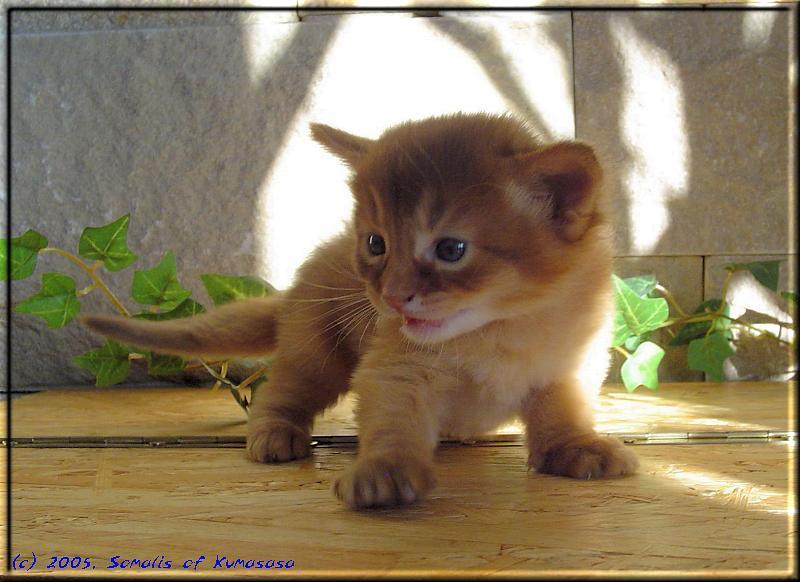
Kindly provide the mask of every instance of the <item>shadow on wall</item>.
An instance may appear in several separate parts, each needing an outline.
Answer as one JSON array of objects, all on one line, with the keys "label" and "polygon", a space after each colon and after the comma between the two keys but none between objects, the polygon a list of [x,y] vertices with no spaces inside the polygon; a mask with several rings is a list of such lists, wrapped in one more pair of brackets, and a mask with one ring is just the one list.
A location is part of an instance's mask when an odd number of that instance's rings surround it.
[{"label": "shadow on wall", "polygon": [[[788,252],[788,223],[785,203],[787,195],[786,140],[788,129],[788,12],[758,11],[710,12],[694,12],[579,14],[576,19],[586,39],[606,37],[612,42],[587,42],[575,57],[586,61],[576,64],[579,137],[598,141],[598,146],[611,155],[612,187],[618,194],[614,213],[618,223],[620,255],[701,255]],[[604,79],[593,77],[589,69],[603,71]],[[590,35],[588,26],[606,25]],[[615,63],[611,71],[606,63]]]},{"label": "shadow on wall", "polygon": [[[442,18],[431,18],[432,24],[455,43],[473,56],[476,62],[480,64],[486,75],[501,95],[514,105],[519,113],[546,142],[553,138],[539,110],[534,106],[535,87],[525,87],[515,73],[500,44],[495,36],[470,24],[468,19],[448,21],[447,26],[442,26]],[[552,38],[552,46],[558,47],[558,43]],[[566,56],[561,53],[562,60],[566,60]]]},{"label": "shadow on wall", "polygon": [[[15,36],[12,41],[12,147],[14,200],[13,211],[14,234],[33,228],[48,236],[51,246],[74,248],[83,226],[98,225],[130,212],[129,242],[141,258],[134,268],[151,268],[166,249],[176,252],[181,283],[202,298],[201,272],[240,274],[255,272],[260,260],[251,235],[257,198],[293,119],[302,104],[336,27],[277,26],[275,41],[285,48],[252,79],[244,22],[233,26],[184,28],[176,32],[140,30],[95,32],[87,42],[88,35],[49,35],[45,43],[35,34]],[[61,366],[25,366],[32,352],[44,361],[64,361],[66,343],[74,355],[97,346],[97,339],[75,324],[53,332],[37,317],[13,314],[12,386],[39,386],[87,383],[89,376],[65,360]],[[15,301],[38,290],[41,272],[68,271],[79,283],[86,278],[59,258],[43,256],[35,277],[13,284]],[[132,269],[107,278],[124,295],[131,286]],[[84,304],[84,309],[108,311],[108,305],[93,293]],[[129,377],[131,382],[149,381],[141,369]],[[67,211],[61,214],[54,206],[54,200]],[[297,55],[305,57],[301,67]]]}]

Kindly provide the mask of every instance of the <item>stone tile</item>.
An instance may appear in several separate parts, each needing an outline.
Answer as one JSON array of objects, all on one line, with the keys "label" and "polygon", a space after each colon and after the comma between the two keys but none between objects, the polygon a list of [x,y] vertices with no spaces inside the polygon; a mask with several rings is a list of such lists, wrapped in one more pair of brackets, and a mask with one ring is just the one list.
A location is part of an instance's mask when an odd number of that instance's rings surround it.
[{"label": "stone tile", "polygon": [[626,255],[743,254],[788,252],[790,207],[788,197],[789,91],[789,12],[712,11],[574,12],[576,121],[577,136],[594,145],[607,170],[609,191],[614,194],[614,213],[619,229],[618,246]]},{"label": "stone tile", "polygon": [[[102,225],[127,212],[132,215],[128,241],[140,258],[136,268],[152,268],[167,249],[176,252],[182,282],[208,305],[198,276],[205,271],[232,274],[256,273],[257,251],[253,245],[253,209],[286,130],[304,97],[322,39],[298,34],[297,25],[280,24],[259,35],[259,50],[276,56],[263,64],[262,78],[253,75],[251,64],[254,43],[246,34],[259,28],[218,27],[17,37],[13,41],[12,101],[13,235],[32,227],[46,235],[52,245],[74,250],[82,227]],[[37,319],[14,314],[12,352],[14,360],[13,381],[16,385],[87,383],[89,376],[71,364],[71,357],[101,342],[74,324],[53,332]],[[14,284],[15,298],[39,289],[39,273],[63,268],[64,262],[48,256],[34,278]],[[108,277],[130,308],[135,308],[127,293],[132,276],[129,270]],[[296,67],[295,41],[307,50],[306,71]],[[90,303],[85,309],[110,311],[108,305]]]},{"label": "stone tile", "polygon": [[[299,0],[298,5],[301,11],[312,9],[341,9],[368,10],[372,8],[399,5],[406,9],[434,9],[444,10],[459,9],[463,10],[493,8],[513,8],[528,11],[533,11],[551,7],[563,8],[568,7],[596,7],[598,3],[594,0],[540,0],[525,2],[514,0],[405,0],[401,3],[388,3],[383,0]],[[612,0],[603,4],[607,6],[635,6],[643,4],[640,0]],[[699,6],[706,4],[713,3],[718,0],[702,3],[697,0],[670,0],[669,4],[679,4],[683,6]],[[791,0],[778,0],[788,2]]]},{"label": "stone tile", "polygon": [[[784,339],[789,339],[789,334],[776,324],[779,320],[786,327],[792,327],[796,319],[796,309],[778,294],[772,292],[760,285],[748,272],[740,272],[733,275],[729,284],[727,296],[731,306],[731,315],[754,325],[769,324],[773,333],[780,333]],[[749,333],[746,329],[736,333],[736,354],[730,358],[725,370],[726,378],[733,380],[740,379],[756,380],[769,379],[786,379],[786,370],[796,369],[794,350],[769,339],[759,338],[757,333]],[[778,291],[796,291],[797,255],[767,255],[749,256],[719,256],[707,257],[705,263],[705,297],[721,297],[727,273],[723,266],[730,263],[746,263],[767,260],[782,260]]]},{"label": "stone tile", "polygon": [[[140,29],[17,35],[13,38],[12,103],[13,237],[32,227],[46,235],[53,246],[74,249],[83,226],[99,226],[130,212],[129,243],[139,257],[136,269],[152,268],[168,249],[176,254],[180,280],[203,304],[210,305],[199,278],[202,273],[256,274],[284,288],[309,251],[341,228],[352,208],[343,166],[309,139],[308,122],[319,121],[372,137],[399,121],[455,111],[538,111],[543,100],[571,102],[569,13],[521,21],[472,18],[466,26],[458,19],[356,16],[319,19],[306,23]],[[90,377],[71,364],[72,357],[102,342],[73,324],[55,332],[35,318],[13,315],[13,382],[16,387],[89,383]],[[51,255],[44,257],[35,277],[14,284],[15,300],[38,290],[41,272],[64,270],[85,285],[80,272]],[[543,103],[542,132],[567,138],[574,133],[570,105],[559,112]],[[135,306],[128,296],[132,269],[108,275],[109,282],[132,310]],[[547,90],[539,91],[521,84],[502,85],[528,66]],[[101,298],[88,295],[85,311],[111,311]],[[476,43],[493,38],[487,49]]]},{"label": "stone tile", "polygon": [[[174,4],[176,11],[151,11],[134,9],[149,6],[164,6],[160,0],[151,0],[143,2],[115,2],[115,6],[121,10],[89,10],[97,3],[85,2],[69,2],[70,7],[80,7],[82,3],[88,8],[83,10],[15,10],[12,14],[13,33],[17,34],[67,32],[79,32],[109,30],[121,30],[230,25],[236,26],[261,23],[265,21],[280,22],[299,22],[295,0],[276,1],[269,4],[270,10],[249,11],[215,10],[191,10],[191,4],[187,3],[183,10]],[[232,0],[219,0],[204,5],[223,7],[242,7],[241,2]],[[132,10],[125,10],[126,5],[130,6]]]},{"label": "stone tile", "polygon": [[[681,257],[619,257],[614,260],[615,273],[622,278],[643,275],[654,274],[657,279],[675,298],[678,303],[685,311],[693,309],[702,302],[703,278],[703,262],[701,257],[685,256]],[[667,347],[670,337],[664,330],[653,335],[654,341],[666,349],[666,353],[659,368],[659,380],[665,382],[702,381],[703,373],[689,370],[687,360],[687,350],[686,346]],[[607,381],[621,384],[620,370],[624,357],[612,350],[612,364]]]},{"label": "stone tile", "polygon": [[[415,17],[415,13],[398,7],[397,9],[375,11],[354,9],[352,10],[327,9],[311,10],[300,10],[298,13],[300,18],[303,23],[313,23],[321,19],[351,18],[356,16],[360,19],[366,18],[377,19],[387,19],[406,18],[410,19]],[[374,19],[370,21],[376,22]]]},{"label": "stone tile", "polygon": [[[302,16],[307,11],[324,11],[328,9],[343,10],[352,9],[356,11],[366,11],[377,8],[392,6],[407,10],[420,9],[430,9],[467,8],[473,6],[477,8],[500,7],[519,7],[520,3],[513,0],[442,0],[437,2],[432,0],[406,0],[401,3],[388,3],[382,0],[298,0],[298,8]],[[330,13],[335,13],[334,10],[330,10]]]}]

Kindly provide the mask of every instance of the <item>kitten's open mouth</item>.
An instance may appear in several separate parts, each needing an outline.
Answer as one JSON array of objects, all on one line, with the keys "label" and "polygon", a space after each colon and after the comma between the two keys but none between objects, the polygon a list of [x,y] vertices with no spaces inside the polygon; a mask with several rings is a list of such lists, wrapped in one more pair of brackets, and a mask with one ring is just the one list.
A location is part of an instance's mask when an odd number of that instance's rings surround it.
[{"label": "kitten's open mouth", "polygon": [[429,336],[446,330],[451,323],[456,320],[468,310],[462,309],[454,312],[443,318],[435,319],[431,318],[427,319],[414,318],[407,315],[402,315],[403,321],[403,327],[406,333],[409,333],[415,336]]},{"label": "kitten's open mouth", "polygon": [[419,319],[403,316],[403,320],[404,326],[416,331],[430,330],[439,328],[450,318],[438,319]]}]

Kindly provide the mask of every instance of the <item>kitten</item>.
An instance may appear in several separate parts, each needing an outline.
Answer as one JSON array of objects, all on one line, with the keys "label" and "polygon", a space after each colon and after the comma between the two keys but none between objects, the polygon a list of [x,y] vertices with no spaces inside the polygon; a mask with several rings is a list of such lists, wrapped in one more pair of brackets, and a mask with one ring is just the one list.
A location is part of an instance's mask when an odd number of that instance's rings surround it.
[{"label": "kitten", "polygon": [[610,319],[612,312],[610,231],[601,209],[601,170],[590,147],[574,141],[543,146],[522,123],[508,116],[459,114],[400,124],[373,141],[319,123],[311,126],[313,137],[350,167],[355,206],[352,222],[343,234],[317,249],[299,270],[292,288],[269,298],[244,300],[189,319],[155,322],[92,315],[83,319],[90,328],[124,342],[172,354],[235,357],[275,353],[270,380],[256,392],[249,416],[247,450],[251,459],[262,462],[286,461],[310,454],[310,431],[315,416],[352,388],[358,395],[359,452],[356,461],[334,484],[335,495],[352,508],[405,504],[421,499],[434,485],[433,456],[440,436],[464,438],[484,433],[519,415],[526,425],[529,466],[537,471],[585,479],[623,475],[635,471],[637,458],[616,439],[596,434],[592,425],[592,402],[607,372]]}]

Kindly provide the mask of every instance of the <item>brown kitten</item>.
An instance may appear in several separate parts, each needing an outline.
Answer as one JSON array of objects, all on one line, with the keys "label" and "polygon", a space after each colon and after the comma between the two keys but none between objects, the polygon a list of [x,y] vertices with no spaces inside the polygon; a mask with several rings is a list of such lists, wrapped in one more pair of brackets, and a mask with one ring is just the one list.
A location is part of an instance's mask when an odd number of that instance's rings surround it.
[{"label": "brown kitten", "polygon": [[270,382],[258,391],[250,412],[246,449],[255,461],[283,461],[308,456],[313,418],[351,388],[358,394],[359,451],[357,460],[334,485],[335,494],[351,508],[410,503],[423,497],[434,485],[433,454],[440,437],[476,437],[519,415],[527,426],[528,464],[537,471],[588,479],[632,473],[638,464],[634,455],[615,439],[598,435],[592,427],[592,402],[605,376],[608,360],[607,347],[612,309],[610,232],[601,210],[600,168],[590,147],[573,141],[542,146],[521,123],[508,116],[460,114],[401,124],[374,141],[319,124],[312,124],[312,136],[351,167],[355,207],[352,223],[343,234],[316,250],[299,271],[292,288],[271,298],[241,301],[189,319],[158,323],[94,315],[83,320],[96,331],[136,345],[180,355],[234,356],[275,352]]}]

